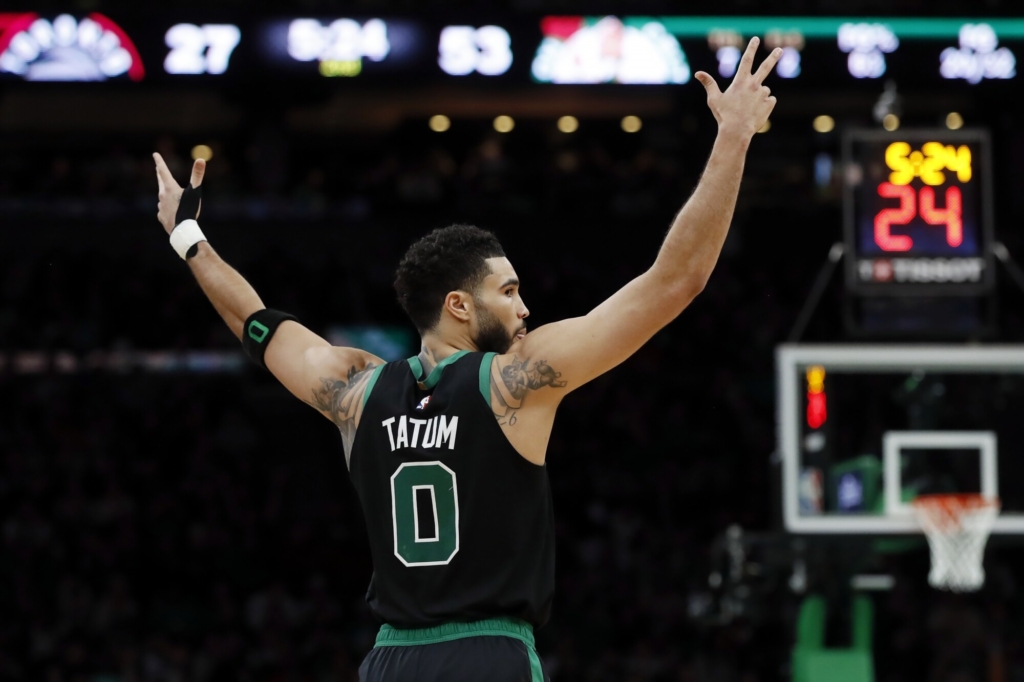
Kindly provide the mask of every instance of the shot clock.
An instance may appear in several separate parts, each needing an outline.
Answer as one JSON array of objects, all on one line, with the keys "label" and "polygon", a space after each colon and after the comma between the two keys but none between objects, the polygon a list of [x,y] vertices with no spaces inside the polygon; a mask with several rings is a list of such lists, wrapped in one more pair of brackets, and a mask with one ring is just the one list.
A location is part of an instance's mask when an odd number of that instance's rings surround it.
[{"label": "shot clock", "polygon": [[849,131],[844,138],[845,191],[844,196],[845,240],[850,258],[847,264],[847,282],[852,291],[870,295],[894,295],[979,294],[989,289],[993,281],[991,250],[992,228],[988,135],[984,131],[914,130],[891,132]]}]

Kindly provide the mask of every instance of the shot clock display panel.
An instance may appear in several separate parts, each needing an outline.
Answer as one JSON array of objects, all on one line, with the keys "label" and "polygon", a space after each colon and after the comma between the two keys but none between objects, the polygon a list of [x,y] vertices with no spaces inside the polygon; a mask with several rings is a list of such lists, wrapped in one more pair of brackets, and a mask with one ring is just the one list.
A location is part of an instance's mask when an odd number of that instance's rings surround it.
[{"label": "shot clock display panel", "polygon": [[844,140],[845,194],[845,234],[848,251],[847,278],[851,290],[867,294],[968,294],[984,292],[992,285],[991,241],[992,231],[988,135],[983,131],[910,130],[887,133],[872,131],[849,131]]}]

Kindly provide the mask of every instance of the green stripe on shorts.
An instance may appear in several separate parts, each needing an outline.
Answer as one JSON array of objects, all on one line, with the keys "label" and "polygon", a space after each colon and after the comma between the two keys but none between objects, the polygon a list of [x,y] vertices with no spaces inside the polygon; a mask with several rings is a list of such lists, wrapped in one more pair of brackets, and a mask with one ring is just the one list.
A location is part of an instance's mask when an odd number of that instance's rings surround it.
[{"label": "green stripe on shorts", "polygon": [[393,646],[411,646],[431,644],[478,636],[506,636],[521,641],[526,645],[530,664],[532,682],[545,682],[539,657],[536,651],[533,626],[522,620],[506,617],[501,617],[469,622],[452,622],[426,628],[401,629],[385,624],[380,627],[374,647]]},{"label": "green stripe on shorts", "polygon": [[531,676],[531,682],[545,682],[541,662],[537,653],[533,646],[527,645],[527,649],[530,662]]}]

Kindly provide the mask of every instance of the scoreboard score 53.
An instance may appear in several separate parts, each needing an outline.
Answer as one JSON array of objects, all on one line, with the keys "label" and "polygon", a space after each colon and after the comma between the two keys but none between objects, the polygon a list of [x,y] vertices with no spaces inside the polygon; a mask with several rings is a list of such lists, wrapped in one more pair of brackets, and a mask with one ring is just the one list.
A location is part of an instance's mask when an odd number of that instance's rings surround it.
[{"label": "scoreboard score 53", "polygon": [[993,285],[991,191],[988,135],[984,131],[914,130],[891,132],[849,130],[844,139],[844,217],[847,252],[853,255],[847,262],[847,282],[852,291],[870,295],[954,294],[959,295],[981,294]]}]

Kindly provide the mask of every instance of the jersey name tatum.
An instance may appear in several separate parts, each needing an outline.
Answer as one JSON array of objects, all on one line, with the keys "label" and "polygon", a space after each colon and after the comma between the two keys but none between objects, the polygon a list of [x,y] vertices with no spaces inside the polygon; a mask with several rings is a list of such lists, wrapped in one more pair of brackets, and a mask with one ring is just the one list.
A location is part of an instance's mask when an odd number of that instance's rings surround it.
[{"label": "jersey name tatum", "polygon": [[399,417],[392,417],[382,422],[382,427],[386,428],[392,451],[403,448],[440,448],[447,443],[448,449],[453,450],[455,446],[459,417],[453,416],[450,420],[444,415],[438,416],[428,419],[408,418],[404,415]]}]

